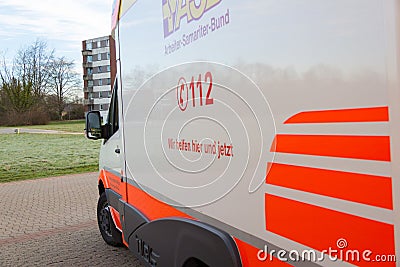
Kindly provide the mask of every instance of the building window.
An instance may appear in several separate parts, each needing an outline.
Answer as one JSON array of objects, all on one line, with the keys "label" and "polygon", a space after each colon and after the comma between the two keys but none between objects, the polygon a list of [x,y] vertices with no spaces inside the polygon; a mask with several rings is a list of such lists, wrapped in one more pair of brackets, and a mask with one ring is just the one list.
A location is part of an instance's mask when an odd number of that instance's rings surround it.
[{"label": "building window", "polygon": [[92,42],[88,41],[86,43],[86,50],[92,50]]},{"label": "building window", "polygon": [[87,68],[87,74],[89,75],[93,74],[93,69],[91,68]]},{"label": "building window", "polygon": [[102,98],[103,96],[102,92],[99,92],[99,98]]},{"label": "building window", "polygon": [[101,55],[102,54],[97,54],[97,59],[98,61],[102,60]]},{"label": "building window", "polygon": [[109,90],[108,94],[108,98],[111,98],[112,94]]},{"label": "building window", "polygon": [[91,93],[88,94],[88,99],[92,99],[93,98],[93,94]]},{"label": "building window", "polygon": [[107,60],[111,59],[110,58],[110,54],[111,53],[107,52]]},{"label": "building window", "polygon": [[98,85],[101,86],[103,85],[102,80],[103,79],[99,79],[98,81]]},{"label": "building window", "polygon": [[97,48],[100,48],[101,46],[101,41],[97,41]]},{"label": "building window", "polygon": [[93,60],[92,56],[90,55],[88,56],[87,57],[87,62],[92,62]]},{"label": "building window", "polygon": [[101,73],[102,71],[102,66],[98,66],[98,73]]},{"label": "building window", "polygon": [[100,104],[100,110],[103,110],[103,106],[104,105]]},{"label": "building window", "polygon": [[106,42],[106,46],[109,47],[109,39],[107,39]]},{"label": "building window", "polygon": [[88,86],[91,87],[93,86],[93,80],[88,80]]},{"label": "building window", "polygon": [[110,85],[111,83],[111,78],[107,78],[107,85]]},{"label": "building window", "polygon": [[110,65],[107,65],[107,72],[110,72]]}]

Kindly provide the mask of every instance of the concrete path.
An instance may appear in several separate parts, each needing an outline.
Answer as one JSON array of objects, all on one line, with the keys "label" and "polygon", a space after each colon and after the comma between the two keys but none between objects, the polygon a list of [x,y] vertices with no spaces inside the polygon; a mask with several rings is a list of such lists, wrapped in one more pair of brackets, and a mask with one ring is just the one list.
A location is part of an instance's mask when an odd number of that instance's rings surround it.
[{"label": "concrete path", "polygon": [[0,184],[0,266],[45,266],[49,265],[64,266],[141,266],[139,262],[126,247],[115,248],[107,245],[102,239],[96,221],[96,209],[98,196],[97,187],[97,173],[81,174],[25,181]]},{"label": "concrete path", "polygon": [[84,133],[70,132],[61,131],[51,130],[37,129],[25,128],[0,128],[0,134],[15,134],[17,129],[19,129],[19,132],[22,133],[33,133],[52,134],[76,134],[80,135]]}]

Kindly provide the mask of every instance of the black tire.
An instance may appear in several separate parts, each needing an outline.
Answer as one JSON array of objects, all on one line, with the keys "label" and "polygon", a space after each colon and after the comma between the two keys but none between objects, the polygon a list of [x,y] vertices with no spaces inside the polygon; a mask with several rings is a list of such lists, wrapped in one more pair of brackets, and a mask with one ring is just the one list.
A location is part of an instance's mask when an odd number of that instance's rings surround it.
[{"label": "black tire", "polygon": [[117,247],[122,245],[122,235],[120,231],[116,227],[112,219],[110,211],[109,206],[105,192],[100,195],[98,202],[97,209],[97,218],[99,229],[103,239],[109,245]]},{"label": "black tire", "polygon": [[203,262],[199,260],[194,258],[192,258],[188,259],[184,264],[183,267],[209,267],[208,265]]}]

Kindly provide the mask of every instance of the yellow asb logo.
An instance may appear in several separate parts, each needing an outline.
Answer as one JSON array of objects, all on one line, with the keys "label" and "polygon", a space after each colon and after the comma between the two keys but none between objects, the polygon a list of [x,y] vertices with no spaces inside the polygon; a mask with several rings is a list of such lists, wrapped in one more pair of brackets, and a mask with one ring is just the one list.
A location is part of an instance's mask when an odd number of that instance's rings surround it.
[{"label": "yellow asb logo", "polygon": [[189,23],[194,20],[199,20],[203,15],[206,12],[219,4],[223,0],[162,0],[162,6],[164,29],[164,37],[168,36],[179,29],[181,22],[182,18],[186,17],[187,23]]}]

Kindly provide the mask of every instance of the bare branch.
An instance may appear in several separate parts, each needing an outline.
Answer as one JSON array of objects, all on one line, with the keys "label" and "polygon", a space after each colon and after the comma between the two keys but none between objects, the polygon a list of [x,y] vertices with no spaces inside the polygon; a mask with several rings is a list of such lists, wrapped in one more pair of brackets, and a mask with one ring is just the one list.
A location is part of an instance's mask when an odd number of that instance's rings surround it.
[{"label": "bare branch", "polygon": [[61,116],[66,104],[66,98],[72,95],[74,89],[78,88],[79,82],[79,78],[78,74],[74,70],[74,62],[68,60],[64,57],[60,57],[53,60],[51,66],[50,71],[52,79],[49,85],[48,90],[49,93],[57,97],[57,108],[60,118]]}]

